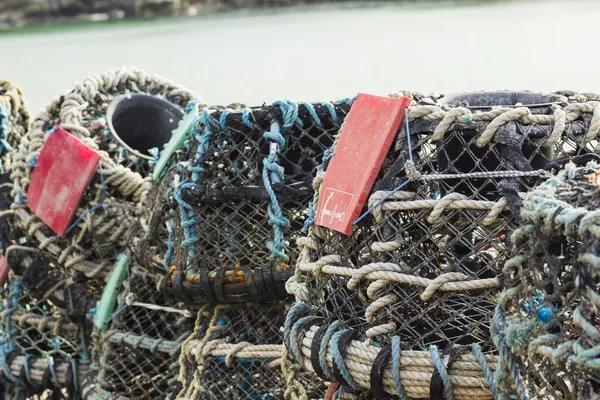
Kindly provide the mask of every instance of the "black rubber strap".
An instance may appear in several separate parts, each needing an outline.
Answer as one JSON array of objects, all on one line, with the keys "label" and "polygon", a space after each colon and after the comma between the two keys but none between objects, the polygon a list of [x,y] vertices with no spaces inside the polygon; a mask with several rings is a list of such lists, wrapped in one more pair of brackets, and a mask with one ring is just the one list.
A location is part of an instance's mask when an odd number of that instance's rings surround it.
[{"label": "black rubber strap", "polygon": [[224,291],[223,282],[226,270],[225,268],[222,268],[218,269],[215,275],[214,284],[214,292],[216,299],[217,303],[223,304],[226,302],[224,296]]},{"label": "black rubber strap", "polygon": [[[297,348],[300,349],[302,348],[302,340],[307,330],[314,325],[316,325],[321,322],[324,322],[324,317],[312,316],[297,325],[293,325],[298,327],[296,329],[296,334],[295,338],[290,336],[290,341],[295,339]],[[300,365],[302,360],[296,360]],[[312,353],[312,341],[311,343],[311,355]]]},{"label": "black rubber strap", "polygon": [[186,297],[183,288],[183,283],[185,279],[185,275],[183,271],[179,270],[174,273],[174,274],[171,281],[171,285],[175,298],[179,300],[185,300]]},{"label": "black rubber strap", "polygon": [[375,359],[372,367],[370,373],[370,383],[371,391],[375,399],[378,400],[382,399],[385,394],[383,386],[383,378],[385,367],[389,362],[391,358],[392,352],[392,347],[391,343],[380,350]]},{"label": "black rubber strap", "polygon": [[[358,330],[349,330],[343,333],[342,333],[338,341],[338,348],[343,359],[344,359],[347,348],[358,333]],[[335,380],[339,383],[345,386],[352,386],[348,382],[347,383],[341,374],[341,372],[334,361],[332,370]]]},{"label": "black rubber strap", "polygon": [[320,327],[315,333],[312,340],[311,345],[311,354],[310,358],[313,369],[316,375],[320,377],[321,379],[326,380],[330,379],[329,377],[325,377],[324,372],[321,367],[319,359],[319,352],[322,340],[329,326],[325,325]]},{"label": "black rubber strap", "polygon": [[[456,359],[465,354],[471,351],[469,347],[450,344],[443,351],[439,349],[439,356],[447,371]],[[435,367],[430,382],[430,400],[444,400],[444,384],[437,367]]]},{"label": "black rubber strap", "polygon": [[199,285],[201,289],[202,297],[203,298],[210,302],[215,303],[216,299],[215,294],[211,285],[208,272],[206,268],[201,268],[199,271],[200,278]]},{"label": "black rubber strap", "polygon": [[269,293],[266,286],[265,285],[265,281],[263,275],[263,268],[259,267],[258,267],[254,269],[254,282],[258,295],[259,299],[262,301],[267,299],[269,295]]},{"label": "black rubber strap", "polygon": [[172,289],[168,287],[168,282],[172,281],[173,273],[174,272],[168,272],[164,277],[161,282],[160,285],[160,290],[167,300],[175,300]]}]

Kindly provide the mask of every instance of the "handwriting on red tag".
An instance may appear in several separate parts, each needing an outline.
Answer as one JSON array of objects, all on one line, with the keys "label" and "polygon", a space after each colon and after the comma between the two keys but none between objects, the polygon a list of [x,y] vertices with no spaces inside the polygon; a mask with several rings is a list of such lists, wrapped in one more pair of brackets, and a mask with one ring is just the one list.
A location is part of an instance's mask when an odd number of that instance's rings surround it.
[{"label": "handwriting on red tag", "polygon": [[365,94],[359,94],[345,120],[343,130],[328,167],[320,190],[316,221],[317,224],[349,235],[352,233],[352,222],[358,218],[402,122],[404,117],[404,109],[410,105],[410,99],[405,97],[399,98],[382,97]]},{"label": "handwriting on red tag", "polygon": [[48,137],[39,155],[32,173],[27,195],[27,203],[30,209],[49,227],[60,236],[64,235],[74,215],[86,189],[93,177],[98,167],[98,163],[101,157],[97,152],[87,146],[64,129],[57,127],[55,131]]}]

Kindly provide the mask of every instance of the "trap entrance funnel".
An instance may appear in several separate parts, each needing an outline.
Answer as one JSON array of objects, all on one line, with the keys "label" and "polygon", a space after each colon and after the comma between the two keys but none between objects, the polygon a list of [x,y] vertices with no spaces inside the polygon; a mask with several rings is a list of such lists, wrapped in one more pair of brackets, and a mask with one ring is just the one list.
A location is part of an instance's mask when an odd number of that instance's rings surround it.
[{"label": "trap entrance funnel", "polygon": [[177,128],[179,122],[183,117],[183,112],[175,105],[165,100],[155,96],[143,94],[128,94],[119,97],[112,101],[107,110],[107,124],[112,134],[119,143],[129,151],[139,157],[150,160],[154,159],[149,153],[150,149],[156,147],[160,151],[169,140],[173,130]]}]

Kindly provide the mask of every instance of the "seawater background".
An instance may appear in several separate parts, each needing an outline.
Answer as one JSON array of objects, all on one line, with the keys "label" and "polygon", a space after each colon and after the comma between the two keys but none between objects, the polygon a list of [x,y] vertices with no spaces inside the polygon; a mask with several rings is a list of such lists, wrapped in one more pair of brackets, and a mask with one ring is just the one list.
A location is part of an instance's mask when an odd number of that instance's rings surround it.
[{"label": "seawater background", "polygon": [[150,72],[158,73],[194,90],[210,104],[225,104],[236,102],[257,105],[283,98],[299,100],[330,100],[354,95],[359,91],[385,95],[399,89],[444,92],[487,89],[525,89],[548,91],[568,88],[580,91],[600,91],[600,83],[597,27],[600,20],[600,2],[583,0],[548,0],[528,2],[501,2],[481,6],[363,5],[325,6],[229,13],[149,21],[85,24],[27,29],[0,33],[0,78],[12,80],[23,88],[33,113],[72,86],[73,82],[107,69],[123,65],[135,65]]}]

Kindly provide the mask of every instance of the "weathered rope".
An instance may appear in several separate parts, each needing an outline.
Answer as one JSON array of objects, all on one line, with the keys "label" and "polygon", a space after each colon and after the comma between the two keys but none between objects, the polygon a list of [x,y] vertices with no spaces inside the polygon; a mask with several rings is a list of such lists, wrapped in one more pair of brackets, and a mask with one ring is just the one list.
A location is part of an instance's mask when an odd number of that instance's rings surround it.
[{"label": "weathered rope", "polygon": [[[401,352],[397,351],[396,361],[391,361],[385,367],[382,374],[382,381],[384,392],[398,396],[401,392],[396,388],[401,387],[406,396],[421,398],[430,396],[429,388],[432,375],[437,367],[431,353],[424,351],[411,351],[405,350]],[[325,361],[328,367],[344,369],[345,379],[355,382],[361,389],[371,389],[370,376],[374,363],[382,349],[356,340],[351,340],[344,350],[345,356],[338,352],[336,341],[344,335],[345,331],[338,331],[325,346],[326,351],[318,358]],[[492,399],[492,393],[488,388],[486,379],[476,355],[462,355],[450,366],[448,379],[452,386],[455,399],[469,399],[473,398]],[[296,360],[305,368],[314,372],[312,360],[312,342],[319,327],[313,324],[301,337],[291,338],[297,341],[301,349],[302,359]],[[484,356],[486,362],[493,366],[497,361],[497,356]],[[401,384],[393,378],[395,373]]]}]

